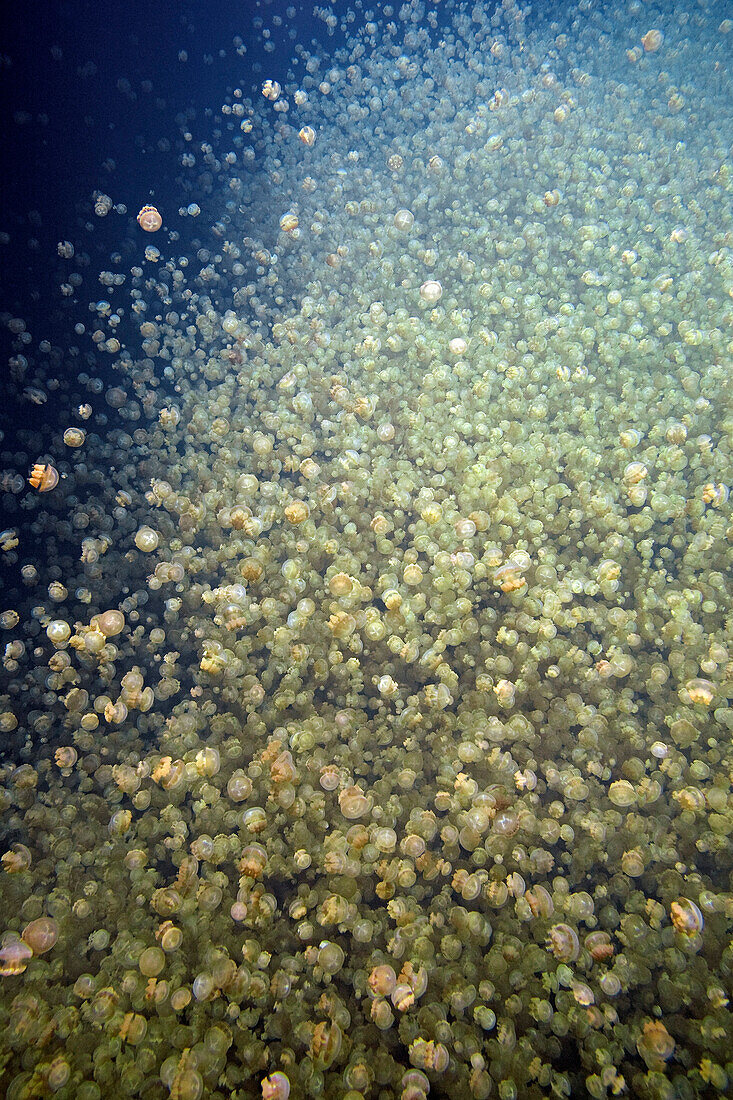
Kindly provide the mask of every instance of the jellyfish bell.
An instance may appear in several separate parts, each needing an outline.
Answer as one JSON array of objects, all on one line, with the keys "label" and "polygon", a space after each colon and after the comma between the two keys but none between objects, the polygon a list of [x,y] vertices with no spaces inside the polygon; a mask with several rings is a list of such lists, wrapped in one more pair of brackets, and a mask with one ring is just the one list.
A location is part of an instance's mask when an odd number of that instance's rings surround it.
[{"label": "jellyfish bell", "polygon": [[70,427],[65,430],[63,438],[65,445],[73,449],[81,448],[86,440],[86,431],[79,427]]},{"label": "jellyfish bell", "polygon": [[156,232],[162,227],[162,217],[157,208],[151,205],[144,205],[139,212],[137,216],[137,222],[144,231],[149,232]]},{"label": "jellyfish bell", "polygon": [[641,39],[642,44],[645,52],[655,52],[660,49],[664,41],[664,35],[660,30],[653,28],[644,34]]},{"label": "jellyfish bell", "polygon": [[273,102],[279,98],[282,90],[281,85],[276,80],[268,79],[264,81],[262,88],[262,95],[266,98]]},{"label": "jellyfish bell", "polygon": [[59,933],[57,922],[49,917],[45,916],[33,920],[24,927],[21,939],[31,950],[34,956],[43,954],[50,950],[57,942]]},{"label": "jellyfish bell", "polygon": [[290,1081],[286,1074],[276,1071],[261,1081],[262,1097],[266,1100],[286,1100],[290,1092]]},{"label": "jellyfish bell", "polygon": [[440,299],[443,293],[442,286],[438,281],[432,280],[428,280],[421,285],[419,293],[422,300],[431,305],[436,304]]},{"label": "jellyfish bell", "polygon": [[0,949],[0,977],[13,977],[23,973],[26,969],[30,960],[33,956],[33,951],[30,946],[21,940],[14,938],[7,940]]}]

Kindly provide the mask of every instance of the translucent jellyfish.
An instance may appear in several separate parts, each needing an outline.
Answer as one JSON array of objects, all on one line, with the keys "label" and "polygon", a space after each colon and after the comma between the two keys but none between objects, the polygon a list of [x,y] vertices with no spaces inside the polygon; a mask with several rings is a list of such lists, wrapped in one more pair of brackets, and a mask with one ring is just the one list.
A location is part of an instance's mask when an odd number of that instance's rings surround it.
[{"label": "translucent jellyfish", "polygon": [[137,216],[137,222],[144,231],[151,233],[158,231],[162,225],[162,217],[157,208],[151,205],[144,205],[139,212]]},{"label": "translucent jellyfish", "polygon": [[55,467],[45,464],[35,464],[28,479],[31,486],[38,489],[38,491],[44,493],[52,490],[57,486],[59,479],[59,472]]}]

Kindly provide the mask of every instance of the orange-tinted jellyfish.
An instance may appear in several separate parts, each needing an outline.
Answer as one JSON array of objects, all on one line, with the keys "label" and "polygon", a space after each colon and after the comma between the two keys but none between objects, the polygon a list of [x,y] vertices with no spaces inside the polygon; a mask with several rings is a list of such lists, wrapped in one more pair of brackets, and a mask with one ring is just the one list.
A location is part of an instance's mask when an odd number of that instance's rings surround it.
[{"label": "orange-tinted jellyfish", "polygon": [[37,489],[41,492],[48,492],[55,488],[59,480],[59,474],[57,469],[51,465],[35,463],[32,469],[28,481],[32,487]]},{"label": "orange-tinted jellyfish", "polygon": [[156,232],[162,227],[162,217],[157,208],[151,205],[144,205],[139,212],[137,216],[138,223],[143,230],[147,232]]}]

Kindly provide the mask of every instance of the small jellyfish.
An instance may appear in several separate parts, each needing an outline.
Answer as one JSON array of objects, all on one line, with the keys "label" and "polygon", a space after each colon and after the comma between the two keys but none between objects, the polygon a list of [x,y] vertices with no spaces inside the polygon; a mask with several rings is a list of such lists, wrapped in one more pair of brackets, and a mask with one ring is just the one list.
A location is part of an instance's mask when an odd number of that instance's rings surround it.
[{"label": "small jellyfish", "polygon": [[637,1051],[646,1063],[648,1069],[659,1071],[663,1069],[666,1062],[671,1058],[675,1048],[675,1042],[661,1021],[649,1021],[644,1024],[642,1036],[637,1040]]},{"label": "small jellyfish", "polygon": [[468,345],[465,339],[461,337],[456,337],[451,339],[448,345],[448,349],[452,355],[459,356],[465,353]]},{"label": "small jellyfish", "polygon": [[10,850],[3,854],[0,858],[0,862],[3,870],[7,873],[22,873],[30,868],[32,861],[32,856],[30,850],[24,845],[20,843],[14,843]]},{"label": "small jellyfish", "polygon": [[159,543],[159,536],[157,532],[146,524],[139,528],[134,537],[134,541],[137,548],[146,553],[150,553],[156,549]]},{"label": "small jellyfish", "polygon": [[32,951],[35,956],[46,953],[57,943],[59,931],[56,921],[49,917],[40,917],[27,924],[22,933],[22,940]]},{"label": "small jellyfish", "polygon": [[381,964],[374,967],[370,973],[368,979],[368,984],[371,991],[375,996],[389,996],[395,988],[397,980],[394,968],[387,964]]},{"label": "small jellyfish", "polygon": [[342,813],[347,819],[354,820],[368,813],[371,808],[371,799],[357,786],[349,786],[340,792],[338,797],[339,805]]},{"label": "small jellyfish", "polygon": [[511,681],[502,678],[496,684],[493,689],[499,703],[502,707],[511,707],[515,699],[515,686]]},{"label": "small jellyfish", "polygon": [[573,928],[566,924],[561,923],[552,926],[547,936],[546,945],[557,960],[567,963],[574,961],[579,955],[579,942],[577,934]]},{"label": "small jellyfish", "polygon": [[685,687],[686,693],[693,704],[707,707],[711,705],[715,697],[715,690],[714,686],[710,681],[700,678],[695,678],[686,682]]},{"label": "small jellyfish", "polygon": [[643,34],[641,41],[646,52],[656,52],[662,46],[664,39],[664,34],[659,30],[654,28]]},{"label": "small jellyfish", "polygon": [[278,82],[271,79],[268,79],[264,81],[262,88],[262,95],[266,98],[273,102],[279,98],[282,90],[281,86]]},{"label": "small jellyfish", "polygon": [[681,897],[670,905],[670,916],[676,931],[686,936],[693,936],[702,932],[704,925],[704,919],[698,906],[688,898]]},{"label": "small jellyfish", "polygon": [[33,952],[30,946],[21,940],[13,939],[4,944],[0,950],[0,976],[11,977],[21,974],[26,970],[28,963],[33,956]]},{"label": "small jellyfish", "polygon": [[429,280],[421,285],[420,290],[420,296],[427,304],[434,305],[439,301],[443,293],[441,284],[437,281]]},{"label": "small jellyfish", "polygon": [[267,863],[267,853],[265,848],[259,844],[246,845],[243,851],[238,866],[242,875],[254,879],[259,877],[263,873]]},{"label": "small jellyfish", "polygon": [[288,1100],[290,1092],[290,1082],[288,1076],[278,1070],[262,1080],[261,1084],[263,1100]]},{"label": "small jellyfish", "polygon": [[294,525],[298,525],[304,522],[308,517],[310,513],[310,509],[304,501],[296,500],[287,505],[284,510],[284,515],[288,522]]},{"label": "small jellyfish", "polygon": [[183,940],[183,932],[169,920],[161,923],[155,934],[164,952],[168,953],[176,951],[180,947]]},{"label": "small jellyfish", "polygon": [[409,1045],[409,1056],[411,1064],[420,1069],[432,1070],[437,1073],[443,1073],[448,1067],[450,1059],[447,1048],[442,1043],[436,1043],[432,1040],[428,1040],[418,1037]]},{"label": "small jellyfish", "polygon": [[82,429],[78,427],[70,427],[65,430],[63,438],[65,445],[74,449],[81,447],[84,443],[86,438],[86,432]]},{"label": "small jellyfish", "polygon": [[57,469],[51,465],[35,463],[32,469],[28,481],[32,487],[38,489],[39,492],[49,492],[57,486],[59,479],[59,474]]},{"label": "small jellyfish", "polygon": [[144,205],[139,212],[137,216],[137,222],[144,231],[152,233],[158,231],[162,225],[162,217],[157,208],[151,205]]},{"label": "small jellyfish", "polygon": [[605,961],[611,958],[614,953],[614,949],[609,934],[603,931],[593,931],[585,938],[585,947],[595,961]]},{"label": "small jellyfish", "polygon": [[108,638],[118,635],[124,629],[125,623],[124,613],[114,608],[96,615],[92,618],[91,625],[92,630],[100,632],[104,638]]}]

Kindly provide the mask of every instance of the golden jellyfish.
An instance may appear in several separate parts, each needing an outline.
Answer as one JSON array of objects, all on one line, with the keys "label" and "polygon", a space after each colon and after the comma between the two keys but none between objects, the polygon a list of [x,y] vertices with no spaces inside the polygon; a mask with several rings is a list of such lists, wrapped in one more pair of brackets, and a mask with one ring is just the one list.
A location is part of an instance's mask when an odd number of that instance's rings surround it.
[{"label": "golden jellyfish", "polygon": [[613,805],[621,808],[625,808],[634,804],[637,799],[636,791],[633,785],[627,780],[619,780],[611,783],[608,792],[609,799]]},{"label": "golden jellyfish", "polygon": [[690,701],[694,704],[707,707],[711,705],[715,697],[715,692],[714,685],[708,680],[699,678],[695,678],[686,682],[685,687],[685,691]]},{"label": "golden jellyfish", "polygon": [[24,845],[19,843],[14,843],[10,850],[3,854],[0,858],[0,863],[4,872],[9,873],[22,873],[29,869],[32,862],[32,858],[30,850]]},{"label": "golden jellyfish", "polygon": [[332,595],[339,597],[350,594],[354,586],[352,578],[346,573],[340,572],[329,579],[329,589]]},{"label": "golden jellyfish", "polygon": [[639,877],[645,872],[645,862],[643,854],[640,849],[636,848],[623,852],[621,860],[621,870],[630,877]]},{"label": "golden jellyfish", "polygon": [[359,787],[354,785],[348,787],[341,791],[338,797],[339,805],[341,811],[344,817],[351,820],[357,819],[370,811],[372,803],[370,797],[366,795]]},{"label": "golden jellyfish", "polygon": [[320,1069],[326,1069],[330,1067],[339,1054],[342,1044],[342,1033],[338,1024],[334,1022],[329,1024],[324,1021],[316,1025],[311,1040],[309,1052],[316,1066]]},{"label": "golden jellyfish", "polygon": [[290,1093],[290,1082],[288,1077],[283,1073],[278,1071],[271,1074],[266,1078],[261,1081],[261,1085],[263,1100],[287,1100]]},{"label": "golden jellyfish", "polygon": [[663,1069],[666,1062],[672,1057],[675,1047],[675,1042],[662,1022],[657,1020],[645,1022],[641,1036],[637,1041],[637,1050],[649,1069],[659,1071]]},{"label": "golden jellyfish", "polygon": [[716,508],[726,504],[729,498],[730,491],[728,486],[723,483],[719,483],[709,482],[704,485],[702,491],[702,499],[704,503]]},{"label": "golden jellyfish", "polygon": [[701,933],[704,927],[704,919],[698,906],[688,898],[681,897],[670,905],[670,918],[676,931],[686,936],[693,936]]},{"label": "golden jellyfish", "polygon": [[605,961],[611,958],[615,952],[609,934],[604,931],[593,931],[585,938],[585,947],[595,961]]},{"label": "golden jellyfish", "polygon": [[52,1093],[61,1089],[69,1080],[71,1073],[70,1066],[63,1056],[57,1055],[51,1062],[48,1068],[46,1080],[48,1087]]},{"label": "golden jellyfish", "polygon": [[420,513],[423,521],[432,526],[439,522],[443,514],[443,510],[440,504],[434,501],[430,501],[425,506]]},{"label": "golden jellyfish", "polygon": [[559,961],[567,963],[577,960],[579,952],[579,942],[577,934],[568,924],[561,923],[551,926],[546,941],[547,948]]},{"label": "golden jellyfish", "polygon": [[423,578],[423,570],[418,564],[414,563],[406,566],[403,573],[403,579],[405,584],[409,587],[415,587],[419,585]]},{"label": "golden jellyfish", "polygon": [[30,485],[35,488],[40,492],[49,492],[57,486],[59,479],[59,474],[57,469],[51,465],[35,463],[32,468],[31,473],[28,479]]},{"label": "golden jellyfish", "polygon": [[151,205],[144,205],[139,212],[137,216],[137,222],[144,231],[152,233],[158,231],[162,225],[162,217],[157,208]]},{"label": "golden jellyfish", "polygon": [[27,924],[22,933],[22,940],[32,951],[35,956],[43,954],[50,950],[57,943],[59,932],[57,922],[49,917],[40,917]]},{"label": "golden jellyfish", "polygon": [[139,528],[134,537],[134,541],[137,548],[146,553],[153,552],[157,547],[159,543],[159,535],[155,530],[146,525],[144,525]]},{"label": "golden jellyfish", "polygon": [[515,685],[510,681],[506,679],[500,679],[493,688],[494,692],[501,706],[505,707],[509,707],[513,705],[515,698]]},{"label": "golden jellyfish", "polygon": [[443,1073],[448,1067],[450,1059],[448,1050],[443,1044],[417,1037],[409,1046],[409,1058],[412,1065],[422,1069],[431,1070],[437,1073]]},{"label": "golden jellyfish", "polygon": [[451,339],[448,345],[448,349],[451,354],[457,356],[463,355],[467,349],[467,341],[461,337],[457,337],[452,339]]},{"label": "golden jellyfish", "polygon": [[192,999],[192,995],[190,990],[185,988],[178,988],[173,994],[170,1001],[171,1007],[175,1012],[181,1012],[186,1008]]},{"label": "golden jellyfish", "polygon": [[307,146],[311,146],[315,143],[316,135],[315,130],[310,126],[303,126],[298,134],[300,141]]},{"label": "golden jellyfish", "polygon": [[156,938],[159,942],[164,952],[169,953],[177,950],[180,946],[183,940],[183,932],[168,919],[161,924],[155,934]]},{"label": "golden jellyfish", "polygon": [[138,964],[139,970],[144,977],[155,977],[163,971],[165,964],[165,955],[163,950],[159,947],[152,946],[144,949],[139,957]]},{"label": "golden jellyfish", "polygon": [[30,946],[21,940],[13,939],[4,944],[0,950],[0,976],[11,977],[21,974],[26,970],[28,963],[33,956],[33,952]]},{"label": "golden jellyfish", "polygon": [[123,631],[125,624],[125,619],[124,614],[120,611],[115,609],[111,609],[94,616],[91,621],[91,628],[100,632],[106,638],[115,636]]},{"label": "golden jellyfish", "polygon": [[46,626],[46,632],[48,637],[54,645],[63,646],[70,636],[71,630],[70,625],[63,620],[53,620]]},{"label": "golden jellyfish", "polygon": [[592,990],[587,984],[578,982],[573,982],[570,987],[576,1003],[586,1007],[593,1005],[595,1002],[595,997]]},{"label": "golden jellyfish", "polygon": [[664,35],[659,29],[651,29],[643,35],[641,41],[646,52],[655,52],[659,50],[664,40]]},{"label": "golden jellyfish", "polygon": [[389,996],[395,989],[397,982],[397,977],[393,967],[388,964],[381,964],[374,967],[370,973],[368,979],[368,984],[371,991],[374,996]]},{"label": "golden jellyfish", "polygon": [[292,501],[284,510],[285,517],[290,524],[297,525],[305,521],[310,514],[310,510],[307,504],[303,501]]},{"label": "golden jellyfish", "polygon": [[234,802],[239,802],[245,800],[252,793],[252,782],[243,771],[237,769],[228,780],[226,789],[228,797]]},{"label": "golden jellyfish", "polygon": [[86,432],[82,429],[78,427],[70,427],[65,430],[63,438],[65,445],[74,449],[81,447],[84,443],[86,439]]},{"label": "golden jellyfish", "polygon": [[259,844],[252,844],[246,846],[242,851],[241,858],[238,864],[238,868],[243,876],[254,879],[260,877],[264,871],[267,863],[267,853],[265,848]]},{"label": "golden jellyfish", "polygon": [[443,293],[442,286],[438,281],[432,280],[428,280],[422,284],[419,291],[421,299],[430,305],[435,305],[440,299]]},{"label": "golden jellyfish", "polygon": [[394,1021],[394,1016],[387,1001],[381,998],[378,998],[372,1001],[370,1011],[370,1016],[376,1027],[381,1031],[388,1030]]},{"label": "golden jellyfish", "polygon": [[281,85],[276,80],[268,79],[264,81],[262,88],[262,95],[266,98],[273,102],[279,98],[282,90]]},{"label": "golden jellyfish", "polygon": [[405,209],[401,209],[396,212],[393,221],[394,227],[402,232],[406,232],[410,230],[414,222],[414,216],[411,211]]},{"label": "golden jellyfish", "polygon": [[147,1022],[145,1018],[139,1014],[129,1012],[124,1015],[118,1034],[123,1041],[136,1046],[144,1038],[147,1031]]},{"label": "golden jellyfish", "polygon": [[322,766],[319,780],[319,784],[323,790],[332,791],[337,789],[340,781],[337,767],[332,764]]},{"label": "golden jellyfish", "polygon": [[647,477],[648,473],[648,469],[642,462],[633,462],[628,464],[624,469],[623,476],[624,483],[628,486],[637,485]]}]

